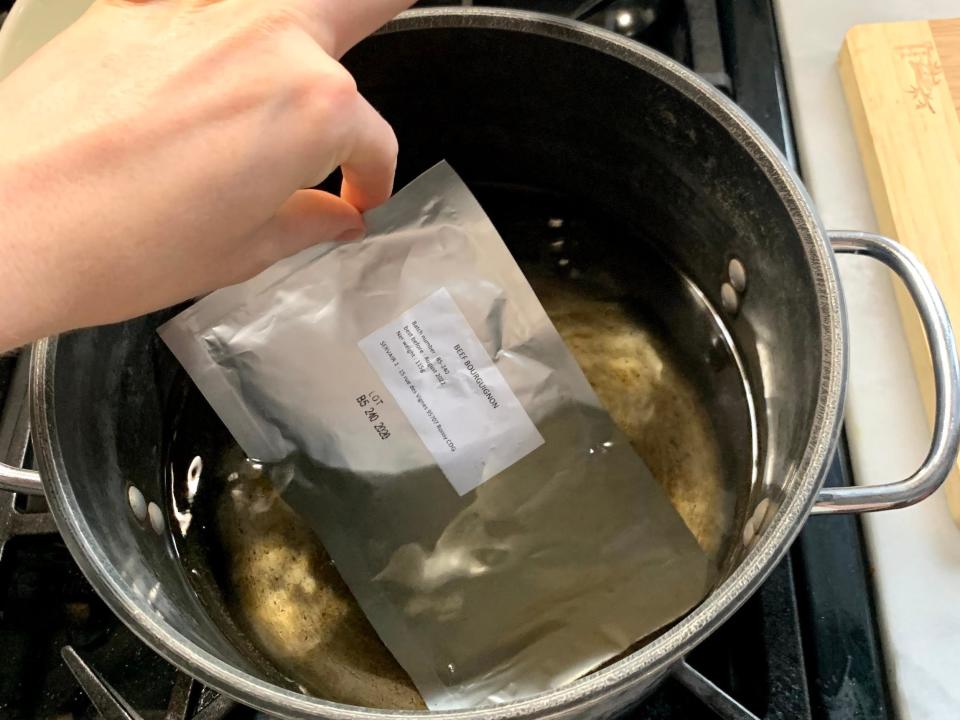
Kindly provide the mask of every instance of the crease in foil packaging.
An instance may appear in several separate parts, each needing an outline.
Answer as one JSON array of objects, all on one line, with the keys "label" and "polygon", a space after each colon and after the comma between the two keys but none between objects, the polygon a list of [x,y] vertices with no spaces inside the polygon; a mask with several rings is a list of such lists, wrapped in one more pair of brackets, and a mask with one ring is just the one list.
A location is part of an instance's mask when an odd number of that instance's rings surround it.
[{"label": "crease in foil packaging", "polygon": [[432,710],[448,710],[519,699],[572,682],[680,616],[703,597],[711,576],[707,558],[647,468],[600,403],[503,242],[473,196],[449,166],[441,162],[366,217],[368,235],[358,243],[314,247],[281,262],[247,282],[212,293],[162,327],[160,333],[249,457],[278,464],[272,474],[287,503],[312,524],[376,631],[407,672]]}]

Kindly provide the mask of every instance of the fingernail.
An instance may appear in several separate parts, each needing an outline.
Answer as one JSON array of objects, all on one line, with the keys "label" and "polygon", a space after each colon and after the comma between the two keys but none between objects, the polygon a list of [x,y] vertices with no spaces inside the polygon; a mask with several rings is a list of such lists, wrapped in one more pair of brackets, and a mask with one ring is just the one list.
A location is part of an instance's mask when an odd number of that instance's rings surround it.
[{"label": "fingernail", "polygon": [[354,242],[362,239],[365,234],[364,228],[351,228],[337,236],[336,241],[341,242]]}]

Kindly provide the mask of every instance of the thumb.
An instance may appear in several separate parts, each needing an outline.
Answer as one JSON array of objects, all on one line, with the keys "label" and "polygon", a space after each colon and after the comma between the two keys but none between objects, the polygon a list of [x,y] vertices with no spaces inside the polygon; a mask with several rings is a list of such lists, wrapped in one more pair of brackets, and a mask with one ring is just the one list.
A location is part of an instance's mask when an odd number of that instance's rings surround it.
[{"label": "thumb", "polygon": [[317,190],[301,190],[294,193],[281,207],[270,220],[257,231],[252,239],[255,254],[270,264],[306,248],[323,242],[356,240],[362,237],[365,227],[361,214],[351,204],[332,194]]}]

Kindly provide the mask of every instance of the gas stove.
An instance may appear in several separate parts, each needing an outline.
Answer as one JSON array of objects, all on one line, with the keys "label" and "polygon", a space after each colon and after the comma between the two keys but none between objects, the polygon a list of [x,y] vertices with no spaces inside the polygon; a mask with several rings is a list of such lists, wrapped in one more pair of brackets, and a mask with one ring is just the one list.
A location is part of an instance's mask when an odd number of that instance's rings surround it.
[{"label": "gas stove", "polygon": [[[652,695],[625,716],[638,719],[683,718],[693,720],[892,718],[877,632],[867,563],[857,519],[844,517],[812,518],[791,551],[757,593],[732,618],[683,662]],[[173,720],[262,717],[204,687],[157,657],[115,618],[88,585],[60,539],[42,499],[0,492],[0,646],[6,656],[0,666],[0,718],[147,720]],[[687,65],[739,104],[763,128],[792,165],[796,164],[774,14],[770,0],[542,0],[464,3],[518,7],[584,20],[647,44]],[[30,465],[29,424],[26,409],[28,357],[24,354],[0,356],[0,460]],[[828,485],[852,484],[846,445],[842,440],[827,480]],[[11,2],[0,0],[0,21]],[[453,2],[420,2],[420,6],[449,5]]]}]

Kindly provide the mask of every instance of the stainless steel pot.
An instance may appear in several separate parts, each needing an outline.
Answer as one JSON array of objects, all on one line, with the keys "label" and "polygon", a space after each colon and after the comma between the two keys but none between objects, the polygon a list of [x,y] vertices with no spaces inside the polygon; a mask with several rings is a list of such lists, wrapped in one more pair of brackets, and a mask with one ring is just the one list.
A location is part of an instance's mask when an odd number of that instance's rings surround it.
[{"label": "stainless steel pot", "polygon": [[[612,715],[641,696],[683,659],[763,582],[811,513],[865,512],[907,506],[931,494],[948,475],[960,443],[960,369],[949,319],[929,276],[908,252],[889,239],[861,233],[825,233],[801,184],[763,134],[737,107],[681,66],[647,48],[588,26],[520,11],[453,9],[410,13],[356,49],[346,61],[365,92],[395,126],[403,146],[402,178],[445,156],[469,180],[539,184],[588,201],[638,230],[695,283],[723,316],[741,356],[757,416],[757,478],[747,487],[745,543],[725,578],[702,604],[665,634],[625,658],[563,689],[517,703],[436,717],[485,718],[565,718]],[[3,466],[0,484],[26,492],[45,492],[64,538],[86,575],[113,610],[158,652],[194,676],[245,703],[284,717],[408,719],[411,715],[336,705],[273,685],[223,635],[191,592],[163,527],[137,521],[128,508],[127,489],[132,482],[163,507],[164,410],[178,369],[156,340],[155,329],[169,311],[136,320],[40,341],[33,348],[31,386],[34,441],[41,474]],[[908,479],[884,487],[820,488],[841,427],[848,343],[835,252],[867,255],[885,263],[902,278],[917,305],[929,342],[938,393],[932,447],[921,468]],[[599,238],[626,268],[640,257],[607,238]]]}]

